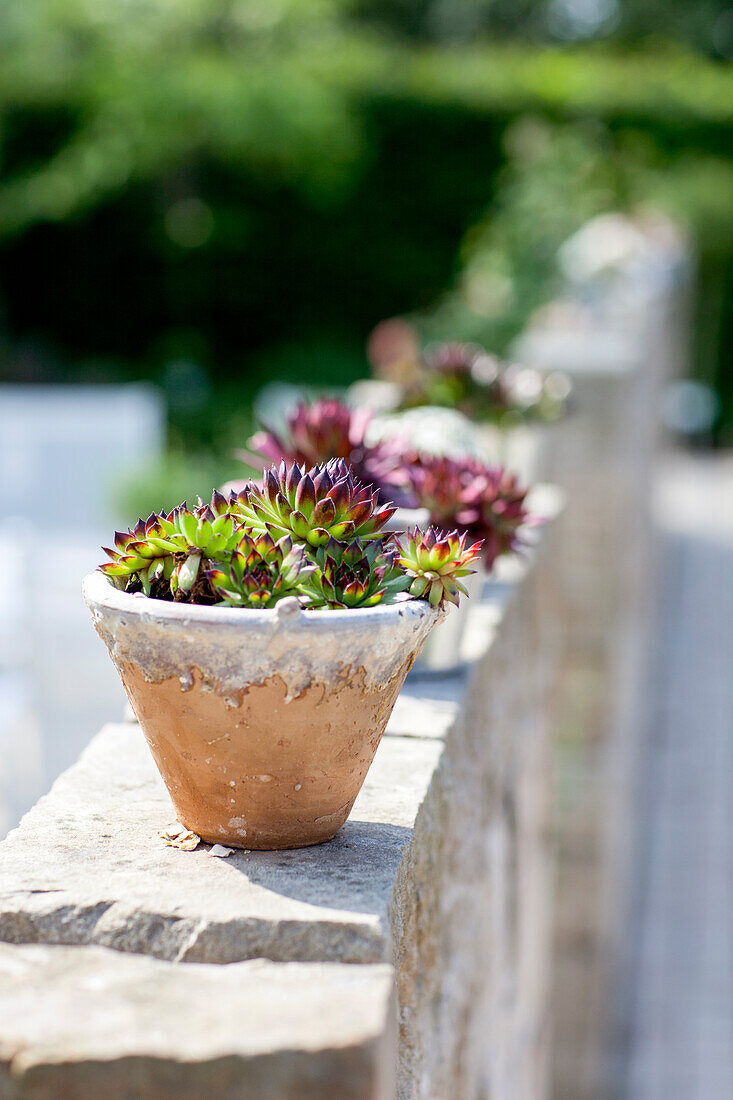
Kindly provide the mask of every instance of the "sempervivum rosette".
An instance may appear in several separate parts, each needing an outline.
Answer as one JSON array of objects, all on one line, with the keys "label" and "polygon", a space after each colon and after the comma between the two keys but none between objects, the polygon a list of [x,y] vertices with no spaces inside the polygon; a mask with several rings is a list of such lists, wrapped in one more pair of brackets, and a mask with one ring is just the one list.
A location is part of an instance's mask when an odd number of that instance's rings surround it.
[{"label": "sempervivum rosette", "polygon": [[395,551],[382,548],[381,542],[376,540],[364,543],[358,538],[344,545],[332,539],[324,546],[320,547],[314,554],[318,567],[304,587],[313,607],[350,608],[375,606],[383,602],[390,602],[409,587],[410,582],[404,571],[397,566]]},{"label": "sempervivum rosette", "polygon": [[[365,431],[371,416],[370,410],[353,408],[337,398],[321,398],[309,403],[301,401],[287,417],[287,430],[281,435],[267,428],[254,434],[248,442],[249,447],[259,455],[277,464],[280,460],[310,467],[335,458],[343,458],[356,466],[359,455],[365,450]],[[241,455],[246,461],[249,457],[244,451]]]},{"label": "sempervivum rosette", "polygon": [[500,466],[483,468],[467,485],[463,495],[464,509],[463,515],[467,522],[466,527],[471,537],[477,537],[483,540],[483,553],[488,569],[500,557],[522,547],[522,529],[532,521],[525,504],[527,491],[511,472]]},{"label": "sempervivum rosette", "polygon": [[215,601],[205,573],[212,563],[226,560],[243,536],[238,523],[229,510],[229,501],[221,494],[215,491],[210,504],[201,503],[191,510],[185,502],[168,514],[152,514],[127,531],[115,533],[115,549],[103,548],[111,560],[99,567],[117,587],[129,591],[139,591],[157,598],[206,603]]},{"label": "sempervivum rosette", "polygon": [[483,540],[483,557],[487,570],[492,567],[497,558],[521,546],[522,529],[530,519],[525,504],[527,490],[511,472],[500,466],[490,466],[471,458],[458,459],[415,452],[403,456],[402,462],[390,475],[396,490],[414,506],[426,509],[433,525],[466,532],[469,538]]},{"label": "sempervivum rosette", "polygon": [[331,539],[342,541],[357,538],[368,540],[382,537],[384,527],[395,511],[393,507],[381,505],[378,494],[361,484],[344,460],[333,460],[309,470],[296,464],[288,468],[284,462],[278,467],[265,471],[262,485],[247,485],[232,501],[233,509],[247,527],[254,531],[268,532],[276,539],[289,534],[296,542],[304,542],[313,547],[325,545]]},{"label": "sempervivum rosette", "polygon": [[398,555],[397,561],[411,579],[408,591],[414,597],[427,599],[433,607],[439,605],[443,600],[458,605],[460,594],[467,594],[461,579],[476,571],[471,567],[476,563],[481,551],[480,541],[466,547],[466,534],[448,533],[430,527],[423,533],[419,528],[407,534],[404,540],[396,539]]},{"label": "sempervivum rosette", "polygon": [[[295,464],[304,467],[322,465],[333,459],[342,459],[347,462],[357,479],[365,485],[378,485],[378,463],[381,449],[379,444],[368,444],[366,440],[367,430],[372,420],[372,411],[364,407],[353,407],[338,398],[321,398],[309,403],[302,400],[287,417],[285,429],[279,433],[267,427],[255,433],[248,441],[249,450],[239,450],[236,456],[249,465],[256,466],[261,457],[277,465],[284,461],[288,466]],[[238,491],[245,486],[245,481],[231,481],[226,488]]]},{"label": "sempervivum rosette", "polygon": [[308,560],[303,546],[295,546],[289,536],[283,537],[276,543],[267,532],[254,537],[244,534],[227,562],[207,569],[207,578],[216,597],[226,604],[237,607],[262,608],[274,607],[278,601],[288,596],[301,597],[304,584],[316,569]]}]

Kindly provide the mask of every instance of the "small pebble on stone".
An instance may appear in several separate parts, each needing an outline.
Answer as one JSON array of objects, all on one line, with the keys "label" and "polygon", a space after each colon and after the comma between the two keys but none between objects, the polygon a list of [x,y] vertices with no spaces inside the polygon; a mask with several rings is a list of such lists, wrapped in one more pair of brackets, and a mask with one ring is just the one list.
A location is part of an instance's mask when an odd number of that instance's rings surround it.
[{"label": "small pebble on stone", "polygon": [[226,858],[235,850],[217,843],[212,846],[209,850],[209,855],[222,858]]}]

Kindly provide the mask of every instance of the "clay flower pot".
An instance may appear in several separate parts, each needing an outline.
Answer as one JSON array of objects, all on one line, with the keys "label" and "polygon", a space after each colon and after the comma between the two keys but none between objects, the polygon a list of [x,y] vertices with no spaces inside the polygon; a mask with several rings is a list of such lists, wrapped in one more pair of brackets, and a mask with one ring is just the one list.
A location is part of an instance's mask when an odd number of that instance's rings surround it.
[{"label": "clay flower pot", "polygon": [[406,675],[441,612],[418,600],[367,609],[302,611],[295,600],[283,600],[275,609],[258,611],[167,602],[119,591],[99,571],[85,577],[82,590],[97,630],[120,675],[181,823],[208,842],[250,849],[295,848],[330,840],[346,819],[365,778]]}]

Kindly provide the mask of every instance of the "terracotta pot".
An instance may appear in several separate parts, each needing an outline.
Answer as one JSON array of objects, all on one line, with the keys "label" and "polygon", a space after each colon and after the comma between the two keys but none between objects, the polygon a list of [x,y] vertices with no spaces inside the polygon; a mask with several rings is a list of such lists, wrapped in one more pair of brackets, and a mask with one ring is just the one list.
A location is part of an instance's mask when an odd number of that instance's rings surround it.
[{"label": "terracotta pot", "polygon": [[85,577],[82,591],[96,627],[119,673],[181,823],[208,842],[250,849],[296,848],[331,839],[346,819],[365,778],[406,675],[429,632],[441,615],[422,600],[368,609],[303,612],[294,600],[282,601],[276,609],[259,611],[169,603],[119,591],[99,572]]}]

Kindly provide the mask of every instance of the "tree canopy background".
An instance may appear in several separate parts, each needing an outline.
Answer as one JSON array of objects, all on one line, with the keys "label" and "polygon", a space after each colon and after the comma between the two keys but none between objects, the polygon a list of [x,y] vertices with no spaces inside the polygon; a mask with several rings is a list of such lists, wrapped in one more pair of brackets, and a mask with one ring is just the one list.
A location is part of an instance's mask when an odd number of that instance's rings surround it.
[{"label": "tree canopy background", "polygon": [[[151,378],[168,392],[174,440],[226,450],[244,422],[223,414],[245,405],[260,383],[273,377],[322,385],[342,383],[365,372],[363,344],[370,327],[385,316],[414,313],[432,335],[479,335],[499,353],[553,289],[556,246],[590,214],[654,203],[690,226],[699,258],[696,371],[721,392],[720,439],[733,435],[733,385],[728,368],[733,340],[733,171],[729,155],[733,109],[733,15],[716,0],[2,0],[0,10],[0,369],[4,378],[35,381]],[[477,271],[483,280],[474,317],[445,307]]]}]

